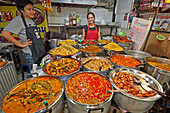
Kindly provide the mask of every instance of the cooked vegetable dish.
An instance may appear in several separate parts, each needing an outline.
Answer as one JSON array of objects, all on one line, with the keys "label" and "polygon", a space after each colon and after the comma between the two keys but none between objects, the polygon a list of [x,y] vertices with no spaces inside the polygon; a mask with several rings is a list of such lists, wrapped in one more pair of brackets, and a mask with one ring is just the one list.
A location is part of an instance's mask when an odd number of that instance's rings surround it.
[{"label": "cooked vegetable dish", "polygon": [[107,44],[111,41],[109,40],[98,40],[98,43],[105,44]]},{"label": "cooked vegetable dish", "polygon": [[57,44],[58,46],[59,44],[66,45],[64,44],[69,45],[76,45],[77,44],[74,40],[68,39],[64,41],[58,41]]},{"label": "cooked vegetable dish", "polygon": [[109,50],[122,51],[123,51],[123,48],[119,46],[119,45],[114,42],[111,42],[106,45],[102,47],[106,48],[105,49]]},{"label": "cooked vegetable dish", "polygon": [[170,71],[170,65],[167,63],[158,62],[152,61],[148,61],[147,63],[158,68],[162,69],[163,70]]},{"label": "cooked vegetable dish", "polygon": [[67,45],[61,45],[60,47],[50,50],[50,54],[54,55],[67,56],[72,55],[78,52],[79,50],[71,46]]},{"label": "cooked vegetable dish", "polygon": [[135,58],[127,56],[119,55],[114,55],[110,57],[110,60],[114,63],[121,66],[130,67],[136,67],[137,65],[141,65],[142,64],[141,61]]},{"label": "cooked vegetable dish", "polygon": [[97,44],[97,41],[93,40],[85,40],[81,41],[81,44]]},{"label": "cooked vegetable dish", "polygon": [[119,36],[113,36],[113,40],[114,39],[119,42],[131,42],[133,41],[126,38],[127,37]]},{"label": "cooked vegetable dish", "polygon": [[83,49],[81,49],[81,51],[86,52],[94,52],[92,53],[97,52],[95,53],[100,52],[103,50],[98,47],[94,45],[89,45]]},{"label": "cooked vegetable dish", "polygon": [[46,99],[49,105],[50,104],[56,100],[61,93],[63,85],[62,84],[61,80],[60,80],[55,77],[46,77],[41,76],[43,77],[36,78],[32,80],[27,81],[20,84],[13,88],[5,97],[4,101],[2,105],[2,108],[5,113],[32,113],[37,111],[43,108],[45,108],[45,106],[43,103]]},{"label": "cooked vegetable dish", "polygon": [[98,59],[88,59],[90,60],[86,60],[85,62],[82,63],[88,62],[87,61],[92,60],[83,66],[86,67],[88,69],[92,70],[99,71],[99,70],[101,66],[101,71],[105,71],[109,69],[110,68],[112,68],[112,65],[108,62],[106,60]]},{"label": "cooked vegetable dish", "polygon": [[47,73],[51,75],[61,76],[70,74],[78,70],[81,64],[80,63],[80,62],[74,59],[70,58],[64,58],[51,62],[48,64],[47,65],[45,70],[46,72]]},{"label": "cooked vegetable dish", "polygon": [[125,89],[126,91],[126,93],[139,97],[149,97],[154,96],[156,95],[155,91],[146,91],[144,92],[139,89],[135,88],[134,85],[135,82],[133,76],[135,76],[131,74],[126,72],[127,73],[123,72],[120,72],[116,73],[114,78],[113,81],[117,87],[121,89]]},{"label": "cooked vegetable dish", "polygon": [[111,96],[111,93],[107,93],[106,91],[108,90],[112,90],[112,86],[108,79],[106,77],[99,75],[101,74],[90,72],[83,72],[75,75],[68,80],[66,84],[66,92],[70,98],[71,98],[77,102],[79,102],[85,104],[97,104],[101,103],[106,100]]}]

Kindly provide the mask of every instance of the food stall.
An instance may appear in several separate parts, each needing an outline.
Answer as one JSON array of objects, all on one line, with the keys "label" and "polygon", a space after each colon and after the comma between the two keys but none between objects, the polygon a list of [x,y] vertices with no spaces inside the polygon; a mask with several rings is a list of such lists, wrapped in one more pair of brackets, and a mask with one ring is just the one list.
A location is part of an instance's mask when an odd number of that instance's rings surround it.
[{"label": "food stall", "polygon": [[[113,113],[114,110],[122,112],[147,112],[151,110],[159,99],[169,98],[168,88],[163,88],[164,84],[169,84],[170,78],[170,60],[159,57],[170,55],[167,53],[165,54],[155,55],[152,50],[148,51],[149,45],[146,45],[146,51],[138,50],[134,50],[133,47],[136,42],[127,36],[122,36],[117,34],[118,25],[108,25],[108,26],[116,29],[113,35],[109,28],[109,38],[107,39],[102,38],[101,40],[81,40],[81,38],[76,36],[72,40],[70,33],[66,39],[66,35],[62,35],[65,39],[61,39],[57,36],[53,36],[53,46],[49,47],[46,56],[44,56],[38,69],[33,70],[39,74],[13,85],[4,96],[1,103],[3,112],[6,113],[15,113],[19,111],[31,113],[33,112],[40,113],[38,112],[44,113],[48,112],[57,113],[79,113],[80,111],[83,113]],[[67,33],[66,29],[70,29],[74,31],[78,28],[82,28],[82,26],[63,26]],[[164,111],[168,109],[165,104]],[[150,44],[149,40],[147,44]]]}]

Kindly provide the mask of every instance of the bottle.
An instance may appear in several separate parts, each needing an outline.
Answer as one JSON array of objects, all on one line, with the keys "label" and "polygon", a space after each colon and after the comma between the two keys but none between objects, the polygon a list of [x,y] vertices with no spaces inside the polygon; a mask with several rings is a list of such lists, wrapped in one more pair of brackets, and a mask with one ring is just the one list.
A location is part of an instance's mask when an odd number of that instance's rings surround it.
[{"label": "bottle", "polygon": [[76,15],[76,21],[78,27],[80,24],[80,17],[78,11]]},{"label": "bottle", "polygon": [[1,15],[2,15],[0,10],[0,23],[1,21]]},{"label": "bottle", "polygon": [[76,16],[74,12],[73,11],[73,15],[72,22],[73,26],[76,26]]},{"label": "bottle", "polygon": [[72,21],[73,18],[70,12],[69,17],[69,26],[73,26]]}]

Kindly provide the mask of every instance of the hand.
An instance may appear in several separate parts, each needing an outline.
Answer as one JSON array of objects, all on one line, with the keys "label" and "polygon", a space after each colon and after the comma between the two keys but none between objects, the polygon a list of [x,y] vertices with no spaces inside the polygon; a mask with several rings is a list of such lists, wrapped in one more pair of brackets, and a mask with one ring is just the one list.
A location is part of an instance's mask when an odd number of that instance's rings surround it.
[{"label": "hand", "polygon": [[23,47],[28,47],[26,46],[32,45],[32,41],[29,40],[31,39],[27,39],[26,41],[22,43]]}]

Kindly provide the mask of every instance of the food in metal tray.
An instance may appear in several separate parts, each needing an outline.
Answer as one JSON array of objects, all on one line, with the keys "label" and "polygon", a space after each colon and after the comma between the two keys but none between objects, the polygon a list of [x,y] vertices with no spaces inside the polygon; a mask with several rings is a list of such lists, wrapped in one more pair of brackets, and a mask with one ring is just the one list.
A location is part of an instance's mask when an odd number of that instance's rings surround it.
[{"label": "food in metal tray", "polygon": [[113,36],[113,40],[114,39],[119,42],[131,42],[133,41],[126,38],[127,37],[119,36]]},{"label": "food in metal tray", "polygon": [[114,79],[113,77],[113,81],[117,87],[121,89],[125,89],[126,91],[126,93],[139,97],[149,97],[154,96],[156,95],[155,91],[146,91],[144,92],[139,89],[134,87],[134,84],[135,82],[133,77],[134,75],[127,72],[118,72],[117,74],[116,72]]},{"label": "food in metal tray", "polygon": [[[101,71],[105,71],[109,69],[110,68],[112,68],[112,65],[108,62],[104,60],[100,59],[91,59],[93,60],[89,59],[90,60],[87,60],[83,63],[88,62],[88,63],[83,66],[86,67],[88,69],[92,70],[99,71],[100,67],[102,67],[101,70]],[[87,61],[92,60],[89,62]]]},{"label": "food in metal tray", "polygon": [[73,76],[67,81],[66,86],[66,91],[69,97],[78,102],[85,104],[97,104],[101,103],[106,100],[110,97],[110,95],[112,94],[105,91],[112,90],[112,86],[108,79],[106,77],[99,75],[101,74],[90,72],[81,72],[83,73],[79,73]]},{"label": "food in metal tray", "polygon": [[74,40],[68,39],[64,41],[58,41],[57,44],[58,46],[59,44],[66,45],[64,44],[69,45],[76,45],[77,44]]},{"label": "food in metal tray", "polygon": [[88,46],[82,49],[81,50],[81,51],[86,52],[97,52],[95,53],[100,52],[103,50],[101,49],[97,46],[93,45],[88,45]]},{"label": "food in metal tray", "polygon": [[119,45],[114,42],[111,42],[106,45],[102,47],[108,50],[121,51],[123,51],[123,48],[119,46]]},{"label": "food in metal tray", "polygon": [[114,55],[110,57],[110,60],[114,63],[121,66],[130,67],[135,67],[142,64],[141,61],[135,58],[128,56],[118,55]]},{"label": "food in metal tray", "polygon": [[109,40],[98,40],[98,43],[105,44],[107,44],[111,41]]},{"label": "food in metal tray", "polygon": [[163,70],[170,71],[170,65],[167,63],[158,62],[152,61],[148,61],[147,63],[158,68],[162,69]]},{"label": "food in metal tray", "polygon": [[61,45],[60,47],[50,50],[50,54],[55,55],[66,56],[76,54],[79,50],[71,46],[67,45]]},{"label": "food in metal tray", "polygon": [[47,77],[42,77],[36,78],[32,80],[27,81],[20,84],[13,88],[5,97],[4,101],[2,105],[2,108],[5,113],[32,113],[37,111],[43,108],[45,108],[45,106],[43,103],[46,99],[48,102],[48,104],[50,104],[58,98],[58,97],[61,93],[63,85],[62,84],[61,80],[60,80],[55,77],[49,77],[45,76]]},{"label": "food in metal tray", "polygon": [[81,44],[97,44],[97,41],[93,40],[85,40],[81,41]]},{"label": "food in metal tray", "polygon": [[45,70],[46,72],[47,73],[51,75],[62,76],[70,74],[78,70],[81,64],[80,63],[80,62],[74,59],[70,58],[64,58],[51,62],[48,64],[47,65]]},{"label": "food in metal tray", "polygon": [[4,65],[5,64],[3,60],[0,59],[0,66]]}]

